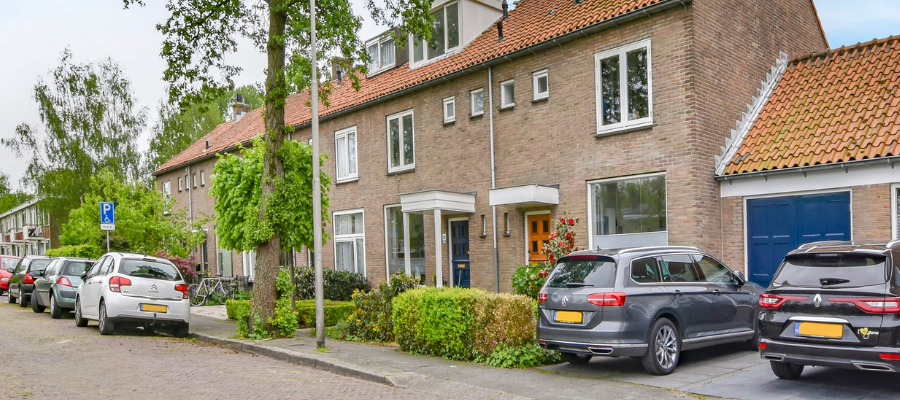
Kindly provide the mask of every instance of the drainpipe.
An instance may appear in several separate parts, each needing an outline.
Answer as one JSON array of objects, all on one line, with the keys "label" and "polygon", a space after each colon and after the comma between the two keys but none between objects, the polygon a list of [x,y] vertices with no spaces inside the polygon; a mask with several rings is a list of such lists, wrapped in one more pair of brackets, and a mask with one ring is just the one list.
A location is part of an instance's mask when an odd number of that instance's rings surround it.
[{"label": "drainpipe", "polygon": [[188,189],[189,201],[189,220],[192,227],[193,221],[192,198],[192,184],[193,178],[191,172],[191,167],[192,166],[188,165],[187,170],[187,175],[186,184]]},{"label": "drainpipe", "polygon": [[[489,121],[490,143],[491,171],[491,189],[496,189],[495,162],[494,135],[494,113],[492,89],[492,67],[488,67],[489,107]],[[493,242],[493,254],[495,274],[495,292],[499,293],[500,289],[499,278],[500,278],[499,269],[499,257],[497,231],[497,215],[496,206],[492,206],[492,220]]]}]

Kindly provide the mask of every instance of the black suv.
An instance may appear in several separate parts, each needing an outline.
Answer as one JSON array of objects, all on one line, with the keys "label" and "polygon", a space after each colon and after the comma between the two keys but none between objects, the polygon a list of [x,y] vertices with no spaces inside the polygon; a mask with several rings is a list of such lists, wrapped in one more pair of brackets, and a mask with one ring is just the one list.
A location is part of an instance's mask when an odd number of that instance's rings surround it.
[{"label": "black suv", "polygon": [[771,367],[776,376],[783,379],[799,379],[805,365],[879,371],[900,372],[900,268],[900,240],[883,245],[858,245],[851,242],[831,242],[808,243],[787,254],[768,289],[760,296],[760,350],[762,358],[770,360]]},{"label": "black suv", "polygon": [[46,256],[24,256],[19,262],[13,271],[9,281],[8,287],[9,291],[8,298],[8,303],[14,303],[18,299],[19,306],[23,308],[27,306],[32,292],[35,287],[35,278],[42,276],[44,271],[52,259]]}]

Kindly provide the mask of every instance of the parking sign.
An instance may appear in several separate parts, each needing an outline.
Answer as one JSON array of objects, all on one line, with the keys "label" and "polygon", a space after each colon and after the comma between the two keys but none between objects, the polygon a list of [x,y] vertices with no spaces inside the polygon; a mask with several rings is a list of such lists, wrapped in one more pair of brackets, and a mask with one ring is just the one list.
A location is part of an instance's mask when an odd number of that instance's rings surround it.
[{"label": "parking sign", "polygon": [[115,223],[114,202],[100,202],[100,225],[102,230],[111,231],[115,230]]}]

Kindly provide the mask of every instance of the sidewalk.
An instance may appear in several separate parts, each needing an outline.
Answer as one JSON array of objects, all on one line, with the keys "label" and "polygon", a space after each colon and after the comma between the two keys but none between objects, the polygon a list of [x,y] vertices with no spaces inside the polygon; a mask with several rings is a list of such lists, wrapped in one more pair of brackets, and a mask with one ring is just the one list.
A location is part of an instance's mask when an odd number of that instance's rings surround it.
[{"label": "sidewalk", "polygon": [[192,311],[191,333],[200,340],[336,373],[419,391],[446,398],[461,399],[594,399],[598,397],[621,399],[683,399],[691,396],[665,389],[618,381],[602,377],[587,377],[536,369],[502,369],[471,363],[453,361],[431,356],[412,355],[400,351],[396,345],[376,345],[326,339],[327,352],[317,352],[315,338],[310,336],[310,330],[299,330],[294,338],[262,341],[249,341],[236,339],[236,325],[231,320],[222,320]]}]

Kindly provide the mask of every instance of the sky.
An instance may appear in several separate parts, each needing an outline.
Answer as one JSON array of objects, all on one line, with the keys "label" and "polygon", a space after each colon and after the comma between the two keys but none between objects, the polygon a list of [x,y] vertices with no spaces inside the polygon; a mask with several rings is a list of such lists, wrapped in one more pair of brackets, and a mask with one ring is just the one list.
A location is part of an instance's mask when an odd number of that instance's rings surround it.
[{"label": "sky", "polygon": [[[0,77],[4,78],[0,90],[0,138],[12,137],[17,126],[23,123],[42,129],[36,104],[33,98],[33,88],[40,76],[48,76],[48,71],[56,67],[65,48],[71,49],[76,63],[97,62],[108,57],[114,59],[132,82],[135,97],[141,107],[147,107],[151,125],[155,121],[157,104],[165,97],[165,83],[161,80],[165,62],[158,56],[163,36],[155,28],[156,23],[164,22],[168,15],[163,0],[149,0],[146,7],[133,7],[128,10],[123,9],[121,0],[46,0],[32,1],[0,0]],[[834,48],[900,33],[900,0],[814,0],[830,46]],[[264,79],[265,56],[261,54],[247,41],[241,41],[238,53],[230,57],[230,62],[243,68],[243,73],[234,81],[238,85],[261,83]],[[26,158],[17,158],[8,149],[0,147],[0,171],[8,175],[14,187],[18,186],[26,167]],[[385,29],[374,24],[363,8],[364,0],[352,0],[356,12],[364,16],[365,20],[359,36],[364,39],[375,36]],[[139,138],[139,149],[146,150],[149,142],[149,129]]]}]

